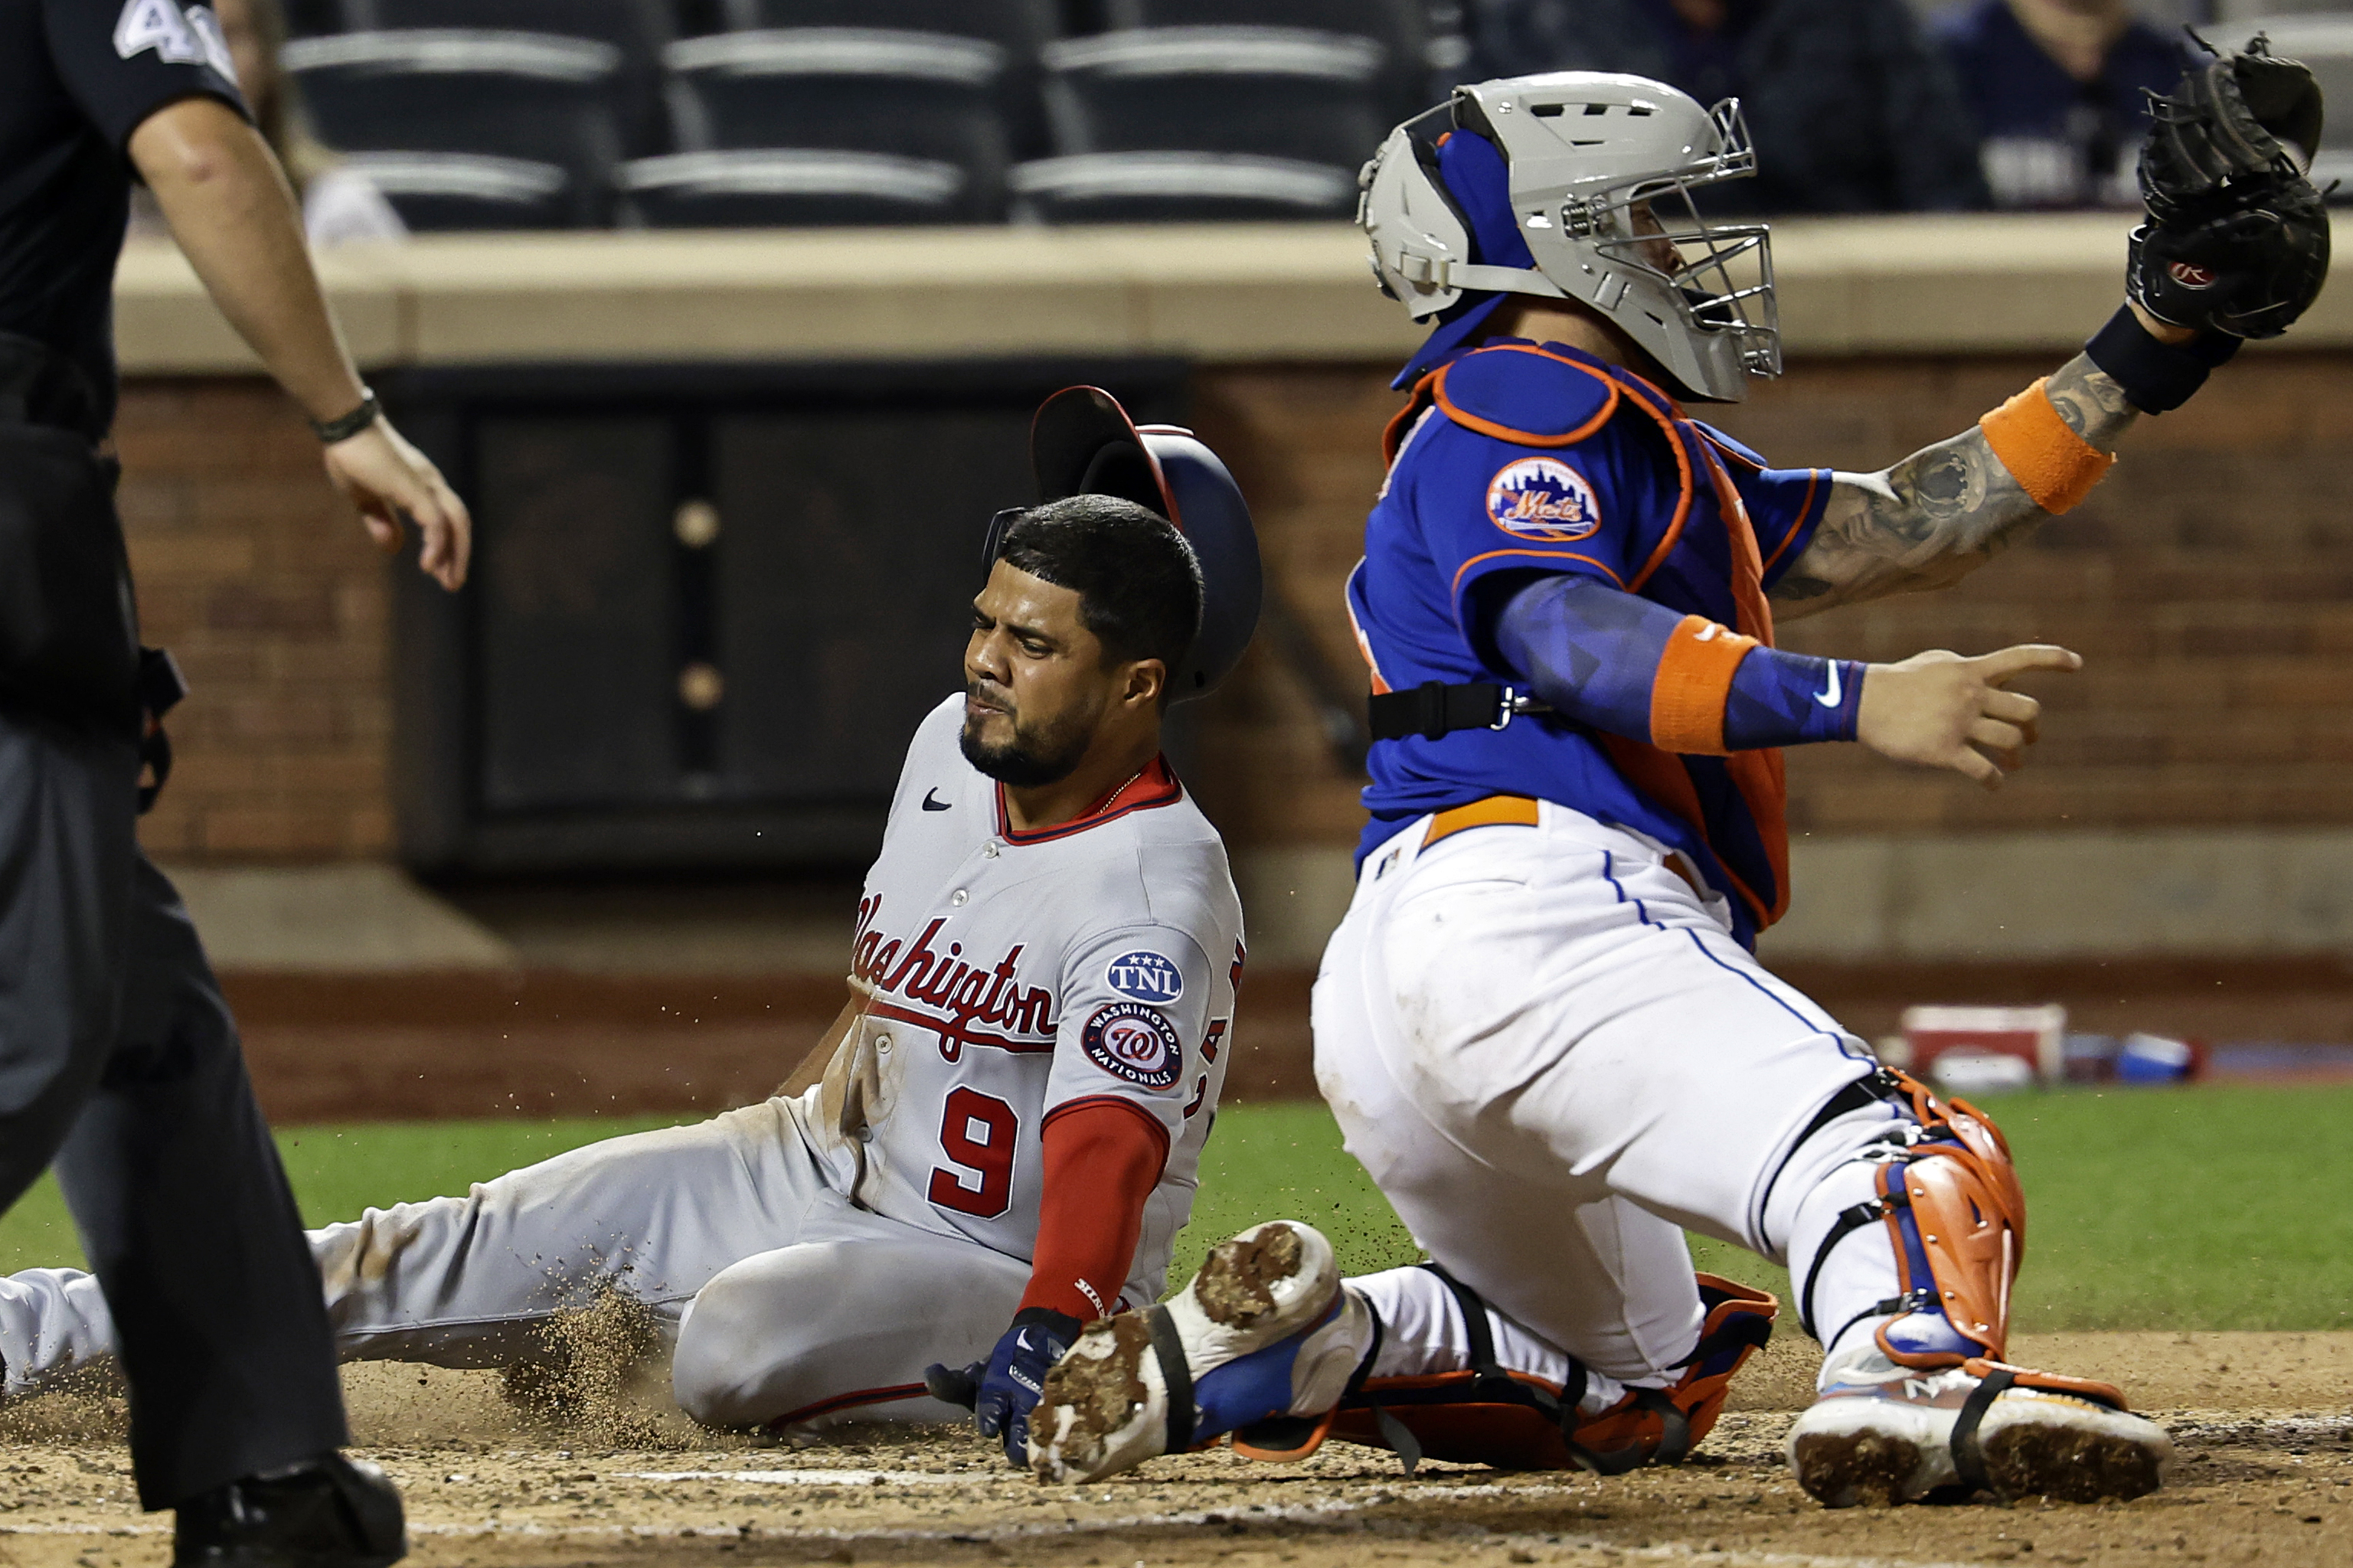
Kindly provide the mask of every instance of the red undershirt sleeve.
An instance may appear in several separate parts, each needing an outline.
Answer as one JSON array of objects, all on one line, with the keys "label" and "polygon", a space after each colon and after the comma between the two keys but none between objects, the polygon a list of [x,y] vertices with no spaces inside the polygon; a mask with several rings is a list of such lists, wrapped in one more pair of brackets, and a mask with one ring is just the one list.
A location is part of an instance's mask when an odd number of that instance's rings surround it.
[{"label": "red undershirt sleeve", "polygon": [[1109,1097],[1069,1101],[1049,1114],[1041,1132],[1044,1187],[1030,1281],[1019,1306],[1050,1308],[1086,1322],[1114,1311],[1140,1237],[1144,1205],[1157,1184],[1168,1152],[1168,1133],[1149,1113],[1132,1102]]}]

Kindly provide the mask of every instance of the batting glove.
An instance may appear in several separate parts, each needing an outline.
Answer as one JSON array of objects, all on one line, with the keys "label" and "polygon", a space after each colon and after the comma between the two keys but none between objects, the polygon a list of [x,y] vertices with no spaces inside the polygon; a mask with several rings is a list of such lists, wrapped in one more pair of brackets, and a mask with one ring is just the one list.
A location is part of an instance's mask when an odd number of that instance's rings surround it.
[{"label": "batting glove", "polygon": [[975,1410],[981,1436],[1001,1437],[1008,1459],[1016,1469],[1029,1468],[1029,1426],[1030,1414],[1041,1396],[1045,1375],[1074,1342],[1084,1325],[1077,1318],[1046,1308],[1030,1308],[1018,1311],[984,1364],[976,1363],[965,1373],[976,1381]]}]

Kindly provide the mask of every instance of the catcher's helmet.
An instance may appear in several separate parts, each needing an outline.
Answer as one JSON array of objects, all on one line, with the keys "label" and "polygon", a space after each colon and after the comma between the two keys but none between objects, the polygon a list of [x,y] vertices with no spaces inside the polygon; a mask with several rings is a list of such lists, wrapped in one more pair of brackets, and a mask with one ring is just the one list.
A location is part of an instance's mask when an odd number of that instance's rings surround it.
[{"label": "catcher's helmet", "polygon": [[1778,375],[1780,361],[1767,226],[1702,221],[1690,195],[1696,187],[1754,174],[1755,159],[1736,99],[1705,110],[1680,90],[1638,76],[1574,71],[1492,80],[1458,88],[1450,100],[1397,127],[1361,172],[1358,222],[1371,242],[1373,269],[1385,292],[1438,328],[1398,380],[1403,385],[1465,339],[1508,292],[1574,300],[1618,325],[1694,397],[1733,402],[1745,396],[1746,377]]},{"label": "catcher's helmet", "polygon": [[[1188,430],[1168,426],[1135,426],[1111,394],[1092,386],[1073,386],[1048,397],[1032,419],[1031,460],[1041,503],[1078,494],[1105,494],[1133,501],[1173,522],[1192,550],[1200,571],[1203,601],[1197,632],[1187,656],[1168,678],[1168,701],[1179,701],[1207,694],[1234,668],[1254,632],[1262,602],[1262,574],[1254,527],[1240,489],[1219,458]],[[983,563],[992,566],[1001,552],[1007,531],[1026,508],[997,513],[987,533]]]}]

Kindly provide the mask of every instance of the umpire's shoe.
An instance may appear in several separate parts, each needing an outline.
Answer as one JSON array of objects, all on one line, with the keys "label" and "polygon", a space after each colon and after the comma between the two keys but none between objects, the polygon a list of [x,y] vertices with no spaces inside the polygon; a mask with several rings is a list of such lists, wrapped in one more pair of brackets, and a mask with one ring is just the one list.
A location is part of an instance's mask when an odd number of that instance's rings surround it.
[{"label": "umpire's shoe", "polygon": [[1092,1481],[1166,1453],[1181,1452],[1278,1415],[1319,1415],[1335,1406],[1373,1342],[1373,1315],[1361,1300],[1342,1288],[1331,1245],[1318,1231],[1296,1222],[1269,1222],[1219,1245],[1183,1291],[1166,1303],[1091,1324],[1050,1373],[1030,1423],[1030,1465],[1049,1481]]},{"label": "umpire's shoe", "polygon": [[1788,1457],[1804,1490],[1830,1507],[1958,1500],[1982,1489],[2004,1499],[2038,1495],[2075,1502],[2131,1499],[2158,1489],[2172,1447],[2163,1429],[2126,1410],[2120,1394],[2110,1385],[1976,1359],[1935,1371],[1901,1367],[1869,1343],[1827,1366],[1820,1397],[1793,1424]]},{"label": "umpire's shoe", "polygon": [[376,1466],[333,1455],[229,1483],[183,1503],[178,1507],[173,1568],[387,1568],[406,1554],[405,1516],[398,1491]]}]

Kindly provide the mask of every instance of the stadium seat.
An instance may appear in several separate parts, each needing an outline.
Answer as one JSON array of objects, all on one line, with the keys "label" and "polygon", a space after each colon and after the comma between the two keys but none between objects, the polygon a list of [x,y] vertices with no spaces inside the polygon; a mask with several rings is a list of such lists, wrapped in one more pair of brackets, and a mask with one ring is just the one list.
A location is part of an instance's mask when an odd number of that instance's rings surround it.
[{"label": "stadium seat", "polygon": [[1355,176],[1346,169],[1283,159],[1246,155],[1170,153],[1134,153],[1066,156],[1019,164],[1008,176],[1015,221],[1050,224],[1260,220],[1290,221],[1346,217],[1357,200]]},{"label": "stadium seat", "polygon": [[1006,49],[1005,73],[999,84],[998,110],[1014,157],[1037,157],[1050,152],[1039,90],[1039,56],[1043,45],[1062,32],[1060,0],[717,0],[732,31],[848,27],[936,34],[987,40]]},{"label": "stadium seat", "polygon": [[364,174],[383,193],[412,232],[563,228],[574,224],[579,204],[566,171],[553,164],[476,154],[448,153],[372,153],[347,155],[345,165]]},{"label": "stadium seat", "polygon": [[933,33],[987,39],[1017,55],[1031,55],[1060,32],[1059,8],[1053,0],[720,0],[731,31],[846,26]]},{"label": "stadium seat", "polygon": [[986,220],[997,215],[970,211],[965,201],[971,181],[956,164],[866,153],[829,151],[737,151],[675,154],[637,161],[622,167],[619,183],[627,213],[645,227],[664,228],[909,225]]},{"label": "stadium seat", "polygon": [[622,53],[613,45],[594,40],[485,30],[435,29],[351,34],[290,42],[283,56],[323,141],[346,152],[458,153],[555,164],[568,175],[574,222],[600,223],[613,168],[621,155],[616,90]]},{"label": "stadium seat", "polygon": [[1067,154],[1144,151],[1241,153],[1296,159],[1355,170],[1373,153],[1388,126],[1379,83],[1386,50],[1370,39],[1293,29],[1250,27],[1177,27],[1127,31],[1060,41],[1045,47],[1046,101],[1058,151]]},{"label": "stadium seat", "polygon": [[353,32],[428,29],[491,29],[594,39],[613,45],[622,52],[618,86],[625,153],[634,155],[667,150],[667,122],[660,101],[659,50],[673,36],[672,16],[667,0],[340,0],[344,28]]},{"label": "stadium seat", "polygon": [[1425,107],[1430,95],[1430,8],[1426,0],[1098,0],[1104,21],[1109,29],[1155,28],[1197,26],[1254,26],[1287,27],[1371,37],[1386,50],[1382,76],[1386,119],[1399,120]]},{"label": "stadium seat", "polygon": [[989,41],[942,35],[855,28],[810,28],[727,34],[681,40],[665,50],[673,121],[681,151],[786,149],[867,152],[958,165],[970,181],[964,199],[972,210],[994,215],[999,208],[1008,154],[998,98],[1008,51]]}]

